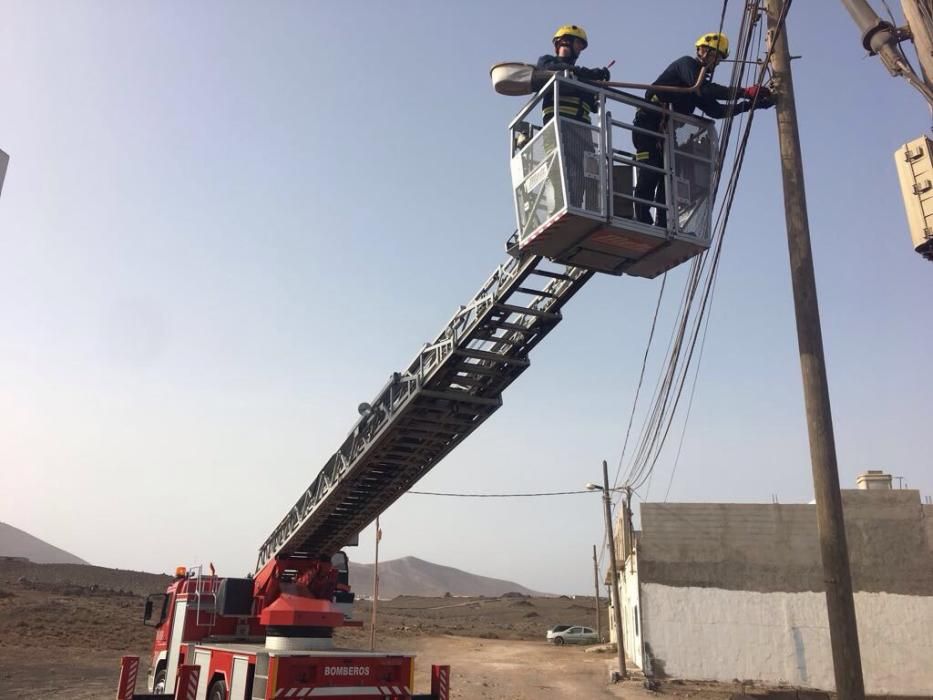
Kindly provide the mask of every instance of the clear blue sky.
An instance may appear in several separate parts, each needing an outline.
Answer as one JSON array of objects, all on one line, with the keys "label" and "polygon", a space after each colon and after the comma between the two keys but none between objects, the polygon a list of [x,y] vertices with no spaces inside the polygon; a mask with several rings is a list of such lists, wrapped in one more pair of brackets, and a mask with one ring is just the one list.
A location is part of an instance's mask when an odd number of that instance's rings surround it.
[{"label": "clear blue sky", "polygon": [[[537,59],[560,23],[582,23],[592,40],[582,62],[600,66],[613,59],[616,79],[650,81],[673,59],[690,51],[697,35],[718,26],[720,3],[688,1],[556,3],[317,2],[234,3],[4,2],[0,32],[0,147],[12,156],[0,206],[0,518],[100,565],[159,571],[210,560],[229,575],[252,569],[256,549],[339,444],[357,416],[355,408],[409,361],[504,258],[503,241],[513,228],[505,126],[523,101],[494,94],[487,73],[494,61]],[[839,2],[794,3],[789,29],[798,95],[810,214],[842,481],[850,487],[862,469],[885,468],[930,495],[933,481],[929,448],[932,265],[911,250],[892,158],[894,149],[928,129],[930,114],[916,94],[863,55],[856,29]],[[757,119],[727,239],[697,393],[669,500],[806,502],[812,491],[789,277],[774,118],[771,111]],[[418,485],[421,490],[494,492],[571,490],[599,477],[601,459],[617,462],[659,282],[606,277],[593,280],[565,309],[565,321],[532,355],[532,368],[506,393],[504,408]],[[588,592],[592,586],[591,545],[602,541],[599,497],[588,495],[496,502],[405,496],[383,517],[383,557],[411,555],[552,592]],[[667,452],[644,498],[663,499],[673,463]],[[371,527],[350,558],[372,561]],[[726,29],[736,34],[741,3],[733,2]]]}]

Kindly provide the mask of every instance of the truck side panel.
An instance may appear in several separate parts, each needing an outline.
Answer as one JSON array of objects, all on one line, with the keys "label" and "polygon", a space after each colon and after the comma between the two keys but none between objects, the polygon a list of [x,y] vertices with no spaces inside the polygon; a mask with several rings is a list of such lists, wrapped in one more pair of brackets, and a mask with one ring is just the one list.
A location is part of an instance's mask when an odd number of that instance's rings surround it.
[{"label": "truck side panel", "polygon": [[174,690],[182,641],[184,633],[186,616],[188,604],[186,600],[180,600],[176,599],[176,603],[173,612],[168,647],[168,654],[166,672],[166,690],[171,693],[173,688]]}]

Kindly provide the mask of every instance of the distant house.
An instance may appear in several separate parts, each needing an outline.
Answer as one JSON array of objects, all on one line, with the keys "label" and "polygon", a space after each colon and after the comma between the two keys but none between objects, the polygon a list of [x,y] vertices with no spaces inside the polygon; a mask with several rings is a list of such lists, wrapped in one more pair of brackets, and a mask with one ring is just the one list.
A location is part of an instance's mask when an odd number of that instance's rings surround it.
[{"label": "distant house", "polygon": [[[632,530],[631,515],[624,506],[616,526],[624,641],[627,656],[649,676],[730,681],[751,680],[833,690],[834,680],[815,507],[811,504],[641,503],[641,531]],[[842,490],[866,691],[873,694],[927,695],[933,687],[933,505],[922,503],[918,490],[891,490],[891,477],[875,472],[860,476],[860,490]]]}]

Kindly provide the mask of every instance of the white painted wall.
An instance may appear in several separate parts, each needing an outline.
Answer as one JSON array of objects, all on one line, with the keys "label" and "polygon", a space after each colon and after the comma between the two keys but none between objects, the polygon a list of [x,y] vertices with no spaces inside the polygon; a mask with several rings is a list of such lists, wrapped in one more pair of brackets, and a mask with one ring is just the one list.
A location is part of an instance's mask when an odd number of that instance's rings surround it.
[{"label": "white painted wall", "polygon": [[[620,599],[622,606],[623,632],[623,639],[626,656],[638,667],[644,669],[643,663],[642,642],[641,606],[639,592],[637,561],[635,557],[628,557],[624,567],[620,569]],[[611,642],[615,641],[614,628]],[[636,625],[636,615],[639,617]]]},{"label": "white painted wall", "polygon": [[[641,587],[642,622],[645,642],[657,672],[662,665],[665,674],[672,677],[729,681],[733,679],[755,680],[834,690],[834,680],[824,593],[761,593],[710,588],[673,587],[645,582]],[[933,688],[933,597],[858,592],[855,599],[866,692],[876,694],[927,695]]]}]

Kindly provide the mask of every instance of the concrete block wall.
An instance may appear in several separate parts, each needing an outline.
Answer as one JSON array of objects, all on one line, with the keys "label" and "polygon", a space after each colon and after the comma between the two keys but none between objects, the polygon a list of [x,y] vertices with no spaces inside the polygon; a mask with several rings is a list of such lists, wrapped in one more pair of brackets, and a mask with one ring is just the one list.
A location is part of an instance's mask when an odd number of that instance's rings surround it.
[{"label": "concrete block wall", "polygon": [[[668,504],[646,503],[641,506],[642,527],[638,555],[641,581],[676,586],[714,587],[737,590],[798,592],[824,590],[815,506],[804,504]],[[842,496],[855,590],[933,596],[933,534],[930,507],[922,505],[918,491],[910,490],[878,491],[845,490]]]}]

